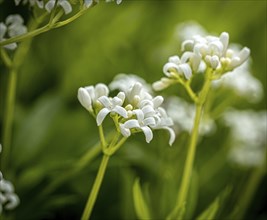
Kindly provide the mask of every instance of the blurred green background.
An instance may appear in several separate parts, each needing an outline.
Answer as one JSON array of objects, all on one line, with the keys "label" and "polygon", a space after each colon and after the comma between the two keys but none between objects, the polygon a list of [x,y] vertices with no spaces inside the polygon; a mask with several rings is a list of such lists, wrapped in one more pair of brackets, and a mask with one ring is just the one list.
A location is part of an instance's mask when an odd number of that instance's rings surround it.
[{"label": "blurred green background", "polygon": [[[101,82],[108,84],[119,73],[133,73],[144,78],[147,82],[152,83],[163,76],[162,68],[170,55],[179,54],[180,41],[177,37],[176,28],[178,24],[188,21],[196,21],[211,33],[219,34],[224,31],[229,33],[231,42],[237,42],[251,49],[253,75],[262,82],[266,95],[266,1],[189,1],[123,0],[121,5],[101,3],[70,25],[41,35],[35,38],[19,73],[13,138],[12,139],[12,165],[6,176],[14,182],[21,202],[12,215],[17,219],[79,219],[92,185],[100,160],[100,156],[79,173],[48,194],[43,193],[44,189],[57,178],[67,172],[84,153],[98,141],[97,129],[95,121],[78,102],[77,91],[79,87],[95,84]],[[188,134],[181,132],[172,148],[168,147],[168,135],[164,132],[156,131],[152,143],[146,144],[142,134],[134,135],[111,160],[91,219],[122,219],[127,220],[136,219],[131,190],[135,178],[140,177],[155,220],[161,220],[170,212],[175,201],[185,158]],[[212,137],[203,137],[198,147],[195,170],[192,187],[190,191],[191,199],[187,219],[193,218],[198,214],[223,190],[229,185],[233,188],[231,197],[221,211],[221,216],[228,216],[249,177],[254,170],[236,168],[227,162],[225,154],[218,155],[229,132],[226,127],[220,126]],[[259,186],[244,219],[266,219],[264,208],[266,196],[266,174]],[[16,8],[5,0],[1,6],[1,21],[9,14],[18,11],[23,13],[24,17],[31,17],[24,7]],[[3,98],[5,94],[5,81],[7,72],[1,61],[1,124],[3,120]],[[238,108],[266,109],[266,96],[260,102],[253,105],[243,102],[238,103]],[[186,98],[185,92],[179,87],[165,90],[162,95],[179,94]],[[210,158],[219,158],[217,166],[209,166]],[[112,129],[111,125],[107,130]]]}]

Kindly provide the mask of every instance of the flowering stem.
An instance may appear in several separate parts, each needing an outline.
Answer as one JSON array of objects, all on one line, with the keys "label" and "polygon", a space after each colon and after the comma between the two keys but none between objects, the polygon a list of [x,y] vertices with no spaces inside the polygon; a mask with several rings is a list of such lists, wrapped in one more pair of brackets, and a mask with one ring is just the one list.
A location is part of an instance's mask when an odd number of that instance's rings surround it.
[{"label": "flowering stem", "polygon": [[57,22],[58,18],[59,17],[63,14],[59,13],[59,16],[55,16],[55,18],[51,20],[48,24],[44,25],[44,26],[19,36],[13,37],[11,38],[0,42],[0,47],[6,45],[16,42],[19,42],[27,39],[32,38],[43,33],[55,28],[58,28],[66,25],[70,23],[78,18],[84,14],[87,10],[95,5],[96,4],[91,4],[93,5],[88,8],[84,8],[82,9],[77,13],[71,17],[63,21],[59,22]]},{"label": "flowering stem", "polygon": [[96,177],[94,184],[89,197],[87,201],[86,206],[85,208],[81,219],[84,220],[88,220],[91,215],[99,190],[105,173],[110,156],[103,154],[102,160]]},{"label": "flowering stem", "polygon": [[196,109],[194,123],[193,129],[191,134],[189,146],[187,156],[183,173],[183,176],[181,186],[179,191],[176,210],[178,210],[183,207],[186,203],[188,192],[190,185],[191,175],[192,173],[195,156],[198,137],[199,129],[200,122],[203,109],[210,87],[211,83],[211,79],[210,76],[213,72],[208,70],[206,74],[206,79],[202,89],[199,95],[198,100],[196,103]]}]

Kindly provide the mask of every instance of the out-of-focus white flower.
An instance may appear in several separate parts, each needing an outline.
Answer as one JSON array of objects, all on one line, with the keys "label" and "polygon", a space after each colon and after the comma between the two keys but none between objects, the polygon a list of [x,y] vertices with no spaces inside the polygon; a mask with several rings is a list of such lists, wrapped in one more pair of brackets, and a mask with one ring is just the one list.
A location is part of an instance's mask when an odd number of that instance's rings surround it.
[{"label": "out-of-focus white flower", "polygon": [[[6,18],[5,23],[3,22],[0,23],[0,42],[6,40],[7,38],[14,37],[24,34],[27,32],[27,27],[23,25],[24,21],[23,19],[20,15],[16,14],[14,15],[10,15]],[[17,45],[16,43],[10,43],[12,44],[5,45],[4,48],[11,50],[12,50],[16,49]]]},{"label": "out-of-focus white flower", "polygon": [[97,103],[97,99],[102,96],[108,96],[109,92],[109,90],[107,86],[104,84],[100,83],[95,86],[89,86],[82,88],[84,87],[79,88],[78,93],[78,99],[84,108],[85,107],[89,112],[93,113],[93,105]]},{"label": "out-of-focus white flower", "polygon": [[57,2],[57,6],[56,4],[56,0],[49,0],[45,5],[45,9],[50,13],[55,7],[60,6],[61,6],[65,13],[65,14],[69,14],[72,10],[72,7],[70,3],[68,2],[70,1],[64,0],[58,0]]},{"label": "out-of-focus white flower", "polygon": [[175,36],[179,39],[179,40],[184,41],[191,38],[193,36],[198,35],[202,36],[207,35],[207,32],[201,25],[194,21],[186,21],[188,22],[181,23],[176,26]]},{"label": "out-of-focus white flower", "polygon": [[[11,182],[4,179],[2,174],[0,170],[0,216],[4,207],[5,209],[9,210],[14,209],[19,203],[19,197],[15,194],[13,185]],[[2,150],[2,145],[0,143],[0,154]]]},{"label": "out-of-focus white flower", "polygon": [[115,76],[111,83],[109,84],[109,88],[112,90],[119,90],[125,92],[132,88],[134,85],[134,84],[138,82],[138,83],[142,84],[142,87],[145,92],[151,93],[152,91],[151,86],[142,78],[136,75],[132,74],[123,74],[123,73]]},{"label": "out-of-focus white flower", "polygon": [[121,116],[125,118],[127,118],[127,110],[126,112],[125,108],[121,107],[124,102],[125,98],[125,94],[124,92],[120,92],[118,95],[113,98],[109,98],[106,96],[102,96],[97,100],[105,107],[101,109],[97,115],[97,119],[96,117],[98,127],[102,123],[106,116],[110,113],[116,113]]},{"label": "out-of-focus white flower", "polygon": [[137,129],[141,129],[145,135],[146,139],[146,143],[147,141],[148,143],[152,140],[153,136],[153,134],[151,128],[148,126],[152,126],[156,124],[155,119],[150,115],[153,115],[153,108],[145,107],[143,109],[139,109],[133,110],[133,113],[136,115],[137,119],[131,119],[127,121],[123,124],[120,124],[121,133],[125,136],[128,137],[132,134],[131,133],[130,129],[136,128]]},{"label": "out-of-focus white flower", "polygon": [[231,129],[231,136],[232,140],[231,149],[229,155],[230,160],[235,163],[244,166],[248,167],[259,166],[263,165],[266,161],[266,148],[267,118],[267,111],[256,112],[251,110],[241,111],[235,110],[231,110],[224,113],[223,117],[224,121]]},{"label": "out-of-focus white flower", "polygon": [[249,61],[246,61],[243,65],[237,68],[233,71],[227,74],[223,75],[220,79],[213,81],[213,86],[216,87],[222,87],[229,88],[235,91],[237,95],[244,98],[248,100],[249,102],[254,103],[258,102],[263,96],[263,90],[262,83],[250,73],[249,68]]},{"label": "out-of-focus white flower", "polygon": [[14,209],[19,203],[19,198],[14,192],[14,187],[12,183],[11,182],[4,179],[3,179],[1,180],[0,181],[0,215],[2,212],[3,208],[7,209],[8,210]]},{"label": "out-of-focus white flower", "polygon": [[[169,116],[173,119],[174,125],[176,125],[178,130],[178,132],[185,131],[190,133],[193,127],[195,115],[195,106],[177,97],[172,97],[167,101],[166,108],[167,112]],[[204,115],[201,120],[199,130],[199,134],[203,136],[211,134],[216,128],[216,126],[213,120]]]},{"label": "out-of-focus white flower", "polygon": [[17,5],[21,4],[19,3],[25,4],[29,3],[31,7],[32,6],[37,5],[38,7],[42,9],[44,7],[44,3],[43,0],[15,0],[15,4]]}]

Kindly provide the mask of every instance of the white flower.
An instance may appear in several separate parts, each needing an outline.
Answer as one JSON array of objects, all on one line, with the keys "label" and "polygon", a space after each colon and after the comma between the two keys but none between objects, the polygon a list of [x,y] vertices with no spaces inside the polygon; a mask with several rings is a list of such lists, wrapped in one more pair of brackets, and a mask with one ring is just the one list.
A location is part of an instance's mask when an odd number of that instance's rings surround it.
[{"label": "white flower", "polygon": [[[180,98],[176,97],[172,97],[168,99],[168,100],[166,109],[168,114],[172,119],[174,123],[177,127],[180,132],[185,131],[190,133],[193,127],[195,115],[195,106],[192,104],[187,102]],[[199,128],[199,134],[202,136],[211,134],[214,130],[215,130],[216,126],[213,120],[204,115],[201,120]]]},{"label": "white flower", "polygon": [[134,128],[142,130],[145,135],[146,141],[148,144],[153,138],[153,134],[151,128],[148,126],[155,125],[156,123],[154,117],[151,116],[151,110],[153,113],[153,107],[152,109],[146,106],[142,109],[139,109],[133,110],[134,114],[136,115],[137,119],[131,119],[127,121],[123,124],[120,124],[120,126],[121,132],[124,136],[129,137],[131,133],[130,129]]},{"label": "white flower", "polygon": [[259,166],[263,165],[266,161],[266,149],[267,117],[267,111],[256,112],[251,110],[243,111],[234,110],[230,110],[224,114],[223,118],[225,122],[231,129],[231,134],[232,140],[231,149],[229,153],[229,157],[231,161],[237,164],[248,167],[255,166]]},{"label": "white flower", "polygon": [[19,204],[19,200],[18,196],[14,193],[14,187],[12,183],[11,182],[4,179],[1,179],[0,182],[0,215],[2,212],[3,208],[8,209],[8,210],[13,209]]},{"label": "white flower", "polygon": [[255,103],[259,101],[263,96],[263,90],[262,83],[250,73],[249,68],[249,62],[247,61],[241,66],[235,69],[231,72],[222,76],[220,79],[213,81],[213,86],[217,88],[218,87],[223,87],[231,89],[235,91],[237,95],[244,98],[248,101],[252,103]]},{"label": "white flower", "polygon": [[189,56],[183,56],[188,54],[184,54],[181,58],[181,59],[177,56],[173,56],[169,58],[169,62],[164,65],[163,70],[164,74],[168,77],[172,78],[173,76],[175,79],[175,75],[172,74],[175,74],[184,75],[184,76],[188,81],[192,75],[192,71],[191,66],[187,63]]},{"label": "white flower", "polygon": [[[16,14],[14,15],[9,15],[6,19],[5,23],[1,22],[0,25],[0,42],[6,40],[6,38],[15,37],[19,35],[21,35],[27,32],[27,27],[23,25],[24,21],[22,17],[20,15]],[[17,45],[16,43],[10,43],[12,44],[5,45],[4,48],[11,50],[12,50],[16,49]]]},{"label": "white flower", "polygon": [[175,35],[178,39],[183,41],[189,39],[193,36],[198,35],[202,35],[202,36],[207,34],[206,30],[199,24],[197,22],[193,21],[189,21],[182,23],[178,24],[176,28]]},{"label": "white flower", "polygon": [[34,6],[36,4],[39,8],[43,8],[44,7],[44,3],[43,0],[15,0],[15,4],[18,5],[22,2],[24,4],[28,3],[29,1],[30,6]]},{"label": "white flower", "polygon": [[102,96],[108,96],[109,92],[109,90],[107,86],[104,84],[100,83],[95,86],[89,86],[84,88],[82,87],[78,89],[78,99],[84,108],[85,107],[89,112],[93,113],[93,105],[96,104],[98,98]]},{"label": "white flower", "polygon": [[124,92],[120,92],[118,95],[113,98],[109,98],[106,96],[101,96],[98,100],[104,107],[99,112],[96,119],[97,120],[97,124],[98,126],[101,125],[106,116],[110,113],[116,113],[121,116],[125,118],[127,118],[127,110],[126,112],[125,108],[121,107],[124,102],[125,98],[125,94]]},{"label": "white flower", "polygon": [[122,74],[124,73],[116,75],[116,76],[109,85],[109,88],[112,90],[119,90],[125,92],[132,88],[136,82],[142,84],[142,87],[145,92],[149,92],[150,93],[152,92],[151,87],[144,79],[136,75],[132,74]]},{"label": "white flower", "polygon": [[168,87],[175,82],[173,79],[169,79],[169,78],[164,77],[160,79],[160,80],[153,83],[152,86],[155,91],[159,91],[164,89]]},{"label": "white flower", "polygon": [[53,10],[53,8],[57,6],[61,6],[63,9],[65,13],[65,14],[69,14],[72,10],[72,7],[70,3],[66,0],[59,0],[57,1],[57,5],[54,4],[56,4],[56,0],[50,0],[46,3],[45,8],[49,13]]},{"label": "white flower", "polygon": [[138,82],[136,83],[126,91],[126,97],[129,103],[135,107],[139,107],[140,102],[143,100],[152,100],[152,96],[147,92],[146,91],[141,83]]}]

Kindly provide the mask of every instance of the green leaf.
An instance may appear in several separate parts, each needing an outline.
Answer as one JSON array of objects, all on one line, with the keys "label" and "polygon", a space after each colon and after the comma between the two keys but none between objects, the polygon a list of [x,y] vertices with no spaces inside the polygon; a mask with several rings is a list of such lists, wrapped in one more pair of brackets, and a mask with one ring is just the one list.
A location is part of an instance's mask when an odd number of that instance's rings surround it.
[{"label": "green leaf", "polygon": [[210,220],[214,219],[216,214],[218,211],[220,205],[218,196],[210,205],[205,211],[200,214],[201,215],[197,217],[197,220]]},{"label": "green leaf", "polygon": [[151,216],[147,205],[144,198],[140,185],[140,180],[138,179],[136,179],[133,186],[133,195],[135,210],[137,215],[139,219],[145,219],[143,220],[151,219]]},{"label": "green leaf", "polygon": [[229,186],[224,189],[208,207],[208,208],[201,213],[196,219],[199,220],[211,220],[215,219],[216,214],[217,215],[219,208],[223,206],[223,203],[226,198],[229,194],[231,190],[231,186],[230,188]]},{"label": "green leaf", "polygon": [[175,206],[175,207],[172,212],[168,215],[166,219],[169,220],[177,219],[178,220],[183,219],[183,217],[185,213],[186,209],[185,207],[185,203],[184,203],[180,206]]}]

